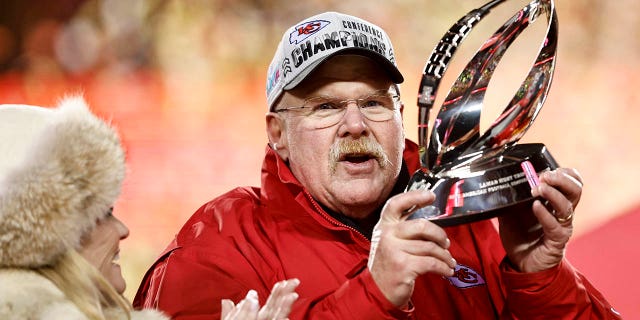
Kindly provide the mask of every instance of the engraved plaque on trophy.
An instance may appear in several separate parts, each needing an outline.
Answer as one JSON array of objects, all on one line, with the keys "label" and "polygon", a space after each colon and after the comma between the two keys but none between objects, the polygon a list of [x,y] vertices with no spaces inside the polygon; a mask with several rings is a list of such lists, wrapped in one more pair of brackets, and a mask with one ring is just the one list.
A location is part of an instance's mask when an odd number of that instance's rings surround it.
[{"label": "engraved plaque on trophy", "polygon": [[[480,48],[458,77],[441,106],[429,138],[427,140],[429,111],[433,106],[440,82],[457,48],[477,23],[489,13],[491,9],[506,0],[494,0],[470,12],[455,23],[435,47],[425,66],[418,94],[419,120],[418,124],[421,164],[422,168],[415,172],[407,186],[407,190],[428,188],[436,194],[436,200],[432,205],[417,209],[409,218],[426,218],[441,226],[448,226],[477,221],[505,214],[511,208],[533,202],[531,188],[538,184],[538,173],[557,168],[557,163],[542,143],[517,144],[538,114],[547,96],[553,75],[557,48],[558,23],[553,0],[534,0],[519,11],[495,32]],[[547,30],[535,60],[526,78],[501,114],[484,133],[480,133],[480,115],[486,90],[495,69],[506,50],[528,25],[538,20],[543,14],[547,19]]]}]

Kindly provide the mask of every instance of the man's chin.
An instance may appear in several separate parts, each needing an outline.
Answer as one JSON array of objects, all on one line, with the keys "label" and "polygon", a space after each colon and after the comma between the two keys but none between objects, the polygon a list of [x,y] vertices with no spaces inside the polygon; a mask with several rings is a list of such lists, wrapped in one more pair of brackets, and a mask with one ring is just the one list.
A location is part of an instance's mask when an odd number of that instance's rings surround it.
[{"label": "man's chin", "polygon": [[374,182],[369,179],[359,179],[356,181],[352,181],[344,185],[343,186],[342,190],[339,190],[339,198],[341,202],[350,206],[368,206],[379,202],[381,197],[382,188],[377,186]]}]

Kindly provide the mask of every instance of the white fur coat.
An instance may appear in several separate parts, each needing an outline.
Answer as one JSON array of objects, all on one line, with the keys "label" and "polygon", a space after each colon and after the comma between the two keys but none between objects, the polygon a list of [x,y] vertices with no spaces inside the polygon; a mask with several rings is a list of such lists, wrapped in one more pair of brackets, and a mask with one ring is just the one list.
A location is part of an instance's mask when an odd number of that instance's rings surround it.
[{"label": "white fur coat", "polygon": [[[33,271],[22,269],[10,269],[0,269],[0,319],[7,320],[79,320],[84,320],[88,318],[70,301],[65,296],[52,282]],[[170,319],[156,310],[143,310],[135,311],[131,312],[131,320],[165,320]],[[114,320],[127,319],[120,309],[105,310],[105,318]]]}]

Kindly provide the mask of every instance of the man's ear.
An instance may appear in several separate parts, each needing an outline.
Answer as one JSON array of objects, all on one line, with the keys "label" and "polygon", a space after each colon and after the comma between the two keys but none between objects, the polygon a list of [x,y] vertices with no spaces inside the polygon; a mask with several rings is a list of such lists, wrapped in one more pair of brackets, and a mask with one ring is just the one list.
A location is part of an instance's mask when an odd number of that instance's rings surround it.
[{"label": "man's ear", "polygon": [[288,149],[288,145],[285,132],[286,128],[284,120],[275,113],[269,112],[266,116],[266,126],[269,143],[272,149],[274,149],[285,162],[288,161],[289,152]]},{"label": "man's ear", "polygon": [[406,146],[406,143],[405,138],[406,140],[406,134],[404,126],[404,113],[403,115],[404,107],[404,103],[401,103],[400,110],[401,117],[402,133],[403,138],[402,139],[402,150],[404,150]]}]

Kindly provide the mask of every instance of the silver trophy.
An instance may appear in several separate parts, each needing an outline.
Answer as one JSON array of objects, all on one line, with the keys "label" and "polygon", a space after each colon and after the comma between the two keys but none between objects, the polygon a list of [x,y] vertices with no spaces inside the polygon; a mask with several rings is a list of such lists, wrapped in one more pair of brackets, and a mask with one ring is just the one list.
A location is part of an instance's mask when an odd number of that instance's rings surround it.
[{"label": "silver trophy", "polygon": [[[418,124],[421,164],[422,168],[415,172],[407,186],[407,190],[423,189],[428,188],[437,195],[433,205],[417,209],[409,218],[426,218],[441,226],[448,226],[471,222],[498,216],[518,206],[530,205],[534,199],[531,194],[531,188],[539,183],[538,176],[543,171],[555,169],[558,165],[542,143],[517,144],[537,116],[547,96],[554,72],[557,47],[558,23],[553,0],[534,0],[515,14],[485,42],[460,74],[440,108],[429,139],[427,139],[429,112],[433,106],[440,82],[457,48],[477,23],[487,15],[492,9],[506,0],[494,0],[477,9],[471,11],[453,25],[435,47],[425,66],[418,94],[419,120]],[[484,133],[480,134],[480,115],[486,90],[495,69],[506,50],[528,25],[542,16],[546,16],[548,25],[546,34],[534,63],[526,78],[502,113]]]}]

